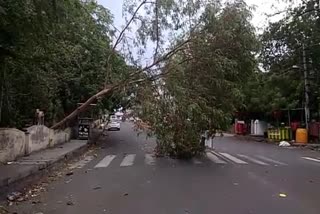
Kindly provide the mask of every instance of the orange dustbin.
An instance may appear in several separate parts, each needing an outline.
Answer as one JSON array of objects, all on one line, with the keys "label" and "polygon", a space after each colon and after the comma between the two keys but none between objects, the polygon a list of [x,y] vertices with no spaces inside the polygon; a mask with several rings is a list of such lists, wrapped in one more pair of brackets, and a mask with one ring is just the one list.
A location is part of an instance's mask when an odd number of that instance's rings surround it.
[{"label": "orange dustbin", "polygon": [[308,134],[307,129],[299,128],[296,131],[296,142],[298,143],[302,143],[307,144],[308,142]]}]

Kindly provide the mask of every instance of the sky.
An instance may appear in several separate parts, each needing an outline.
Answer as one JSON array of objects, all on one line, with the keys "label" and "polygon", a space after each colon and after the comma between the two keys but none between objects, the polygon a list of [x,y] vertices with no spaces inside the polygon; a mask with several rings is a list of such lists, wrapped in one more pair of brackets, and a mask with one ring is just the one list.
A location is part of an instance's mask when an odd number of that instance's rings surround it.
[{"label": "sky", "polygon": [[[272,18],[267,18],[267,14],[272,14],[280,10],[284,9],[286,4],[281,0],[245,0],[246,2],[249,6],[253,6],[257,9],[253,12],[253,17],[252,22],[254,26],[258,29],[258,32],[267,25],[268,21],[276,21],[281,17],[279,16],[275,16]],[[122,8],[123,0],[97,0],[98,3],[104,6],[110,10],[114,17],[114,25],[120,28],[124,24],[124,20],[122,16]]]},{"label": "sky", "polygon": [[[256,28],[258,33],[262,33],[264,28],[266,27],[269,21],[277,21],[281,19],[282,15],[272,16],[272,18],[268,18],[268,14],[273,14],[277,12],[285,9],[287,4],[284,3],[285,0],[244,0],[248,5],[254,7],[252,23]],[[95,0],[100,4],[109,9],[113,15],[114,19],[114,26],[121,30],[125,23],[122,12],[123,0]],[[138,55],[144,64],[145,63],[152,61],[153,52],[154,44],[150,43],[146,50],[146,54],[142,55],[135,53],[134,56],[136,59]],[[302,0],[291,0],[296,3]],[[228,0],[221,0],[226,1]]]}]

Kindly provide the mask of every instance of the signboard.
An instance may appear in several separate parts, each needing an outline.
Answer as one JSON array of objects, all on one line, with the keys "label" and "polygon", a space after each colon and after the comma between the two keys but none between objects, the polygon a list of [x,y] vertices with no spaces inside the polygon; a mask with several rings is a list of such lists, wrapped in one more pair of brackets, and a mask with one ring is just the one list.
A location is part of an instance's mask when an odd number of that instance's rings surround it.
[{"label": "signboard", "polygon": [[79,120],[79,124],[90,124],[92,121],[92,119],[90,118],[80,118]]},{"label": "signboard", "polygon": [[90,126],[89,124],[79,124],[78,133],[79,139],[87,139],[89,138],[89,134]]}]

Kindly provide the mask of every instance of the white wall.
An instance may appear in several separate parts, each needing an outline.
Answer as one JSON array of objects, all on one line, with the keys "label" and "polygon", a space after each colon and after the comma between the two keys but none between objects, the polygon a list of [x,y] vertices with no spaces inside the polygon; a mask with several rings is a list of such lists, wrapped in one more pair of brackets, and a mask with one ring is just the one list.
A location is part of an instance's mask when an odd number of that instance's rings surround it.
[{"label": "white wall", "polygon": [[50,136],[50,140],[49,144],[51,144],[48,146],[54,146],[58,144],[61,144],[67,142],[71,139],[71,128],[68,128],[64,130],[51,130]]},{"label": "white wall", "polygon": [[52,130],[45,126],[41,125],[42,126],[32,126],[28,128],[26,133],[22,131],[15,129],[0,129],[0,162],[4,162],[3,163],[14,160],[18,157],[37,151],[60,144],[64,143],[70,140],[71,136],[71,129],[69,128],[65,130]]},{"label": "white wall", "polygon": [[32,126],[27,129],[27,130],[29,134],[29,142],[27,143],[28,145],[28,152],[30,153],[34,151],[36,151],[49,147],[50,137],[50,130],[48,127],[41,125],[37,126]]},{"label": "white wall", "polygon": [[14,160],[17,157],[21,156],[25,154],[25,133],[19,130],[11,128],[1,128],[0,131],[0,162],[4,163],[8,161]]}]

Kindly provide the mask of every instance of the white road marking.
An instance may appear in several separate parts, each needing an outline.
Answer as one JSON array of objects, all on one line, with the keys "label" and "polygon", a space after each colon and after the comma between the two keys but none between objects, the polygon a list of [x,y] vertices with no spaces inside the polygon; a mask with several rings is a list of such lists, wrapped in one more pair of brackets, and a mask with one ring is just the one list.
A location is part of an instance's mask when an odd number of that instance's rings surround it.
[{"label": "white road marking", "polygon": [[155,163],[155,159],[153,155],[151,154],[145,154],[145,163],[149,165],[154,165]]},{"label": "white road marking", "polygon": [[242,154],[239,154],[237,155],[248,160],[257,164],[262,165],[266,165],[264,166],[268,165],[270,165],[266,163],[256,159]]},{"label": "white road marking", "polygon": [[126,155],[120,165],[122,167],[126,166],[130,166],[133,165],[133,164],[136,154],[129,154],[127,155]]},{"label": "white road marking", "polygon": [[94,159],[94,157],[92,156],[88,156],[86,157],[82,160],[79,161],[74,164],[71,165],[70,169],[79,169],[83,167],[88,163]]},{"label": "white road marking", "polygon": [[201,161],[197,159],[193,158],[192,160],[193,164],[202,164],[202,161]]},{"label": "white road marking", "polygon": [[108,155],[98,163],[94,168],[101,168],[108,167],[111,162],[116,156],[114,155]]},{"label": "white road marking", "polygon": [[228,163],[223,160],[219,158],[217,158],[219,157],[210,152],[207,152],[206,154],[209,159],[214,162],[220,164],[224,164]]},{"label": "white road marking", "polygon": [[301,157],[304,159],[313,161],[318,162],[320,162],[320,160],[318,159],[307,157]]},{"label": "white road marking", "polygon": [[248,164],[248,163],[233,156],[227,153],[219,153],[222,155],[226,158],[229,159],[234,162],[240,164]]},{"label": "white road marking", "polygon": [[259,155],[257,155],[257,157],[268,162],[269,162],[280,165],[286,165],[288,164],[275,160],[274,160],[270,158]]}]

